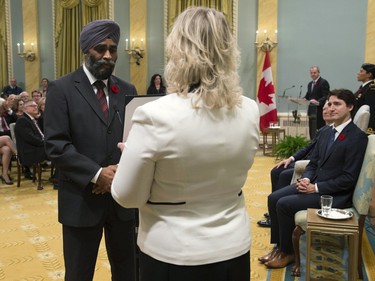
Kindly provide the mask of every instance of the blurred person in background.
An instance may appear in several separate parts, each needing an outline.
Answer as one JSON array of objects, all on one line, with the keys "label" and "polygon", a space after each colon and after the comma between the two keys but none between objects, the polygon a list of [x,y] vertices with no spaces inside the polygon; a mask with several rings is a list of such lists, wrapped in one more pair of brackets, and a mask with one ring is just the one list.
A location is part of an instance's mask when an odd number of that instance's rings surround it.
[{"label": "blurred person in background", "polygon": [[166,93],[166,89],[164,85],[163,84],[162,76],[159,74],[154,74],[151,79],[150,84],[147,91],[147,95],[161,94],[165,94]]}]

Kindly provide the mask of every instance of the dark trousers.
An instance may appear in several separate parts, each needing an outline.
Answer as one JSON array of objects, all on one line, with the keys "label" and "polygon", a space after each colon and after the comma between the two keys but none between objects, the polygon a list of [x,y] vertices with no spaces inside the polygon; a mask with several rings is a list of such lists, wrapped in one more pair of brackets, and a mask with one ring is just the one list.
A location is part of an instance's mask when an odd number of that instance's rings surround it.
[{"label": "dark trousers", "polygon": [[276,244],[280,247],[283,252],[289,254],[293,253],[292,238],[292,234],[295,227],[294,218],[295,213],[301,210],[305,210],[308,208],[320,208],[320,193],[314,193],[309,194],[299,193],[296,189],[295,184],[287,186],[272,193],[268,197],[268,208],[271,220],[271,243]]},{"label": "dark trousers", "polygon": [[293,177],[294,169],[295,162],[293,162],[286,168],[285,169],[283,165],[278,168],[274,168],[272,169],[270,174],[271,180],[272,192],[273,192],[284,187],[288,185],[290,185],[292,177]]},{"label": "dark trousers", "polygon": [[250,281],[250,251],[239,257],[225,261],[209,264],[193,266],[183,266],[166,263],[155,259],[141,252],[140,255],[140,281]]},{"label": "dark trousers", "polygon": [[105,241],[108,258],[111,266],[112,281],[136,281],[136,256],[135,233],[135,222],[131,220],[125,222],[118,219],[115,214],[108,216],[107,220],[103,223],[93,227],[72,227],[63,225],[63,245],[65,268],[66,269],[65,276],[66,281],[92,281],[100,243],[104,228]]}]

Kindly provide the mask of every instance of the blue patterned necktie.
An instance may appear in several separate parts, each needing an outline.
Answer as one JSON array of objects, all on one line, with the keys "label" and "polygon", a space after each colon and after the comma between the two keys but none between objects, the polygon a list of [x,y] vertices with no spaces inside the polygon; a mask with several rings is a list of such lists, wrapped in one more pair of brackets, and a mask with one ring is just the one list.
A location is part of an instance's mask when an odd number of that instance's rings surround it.
[{"label": "blue patterned necktie", "polygon": [[334,142],[335,140],[335,135],[337,131],[335,128],[329,129],[332,131],[330,131],[328,140],[326,152],[327,150],[328,152]]}]

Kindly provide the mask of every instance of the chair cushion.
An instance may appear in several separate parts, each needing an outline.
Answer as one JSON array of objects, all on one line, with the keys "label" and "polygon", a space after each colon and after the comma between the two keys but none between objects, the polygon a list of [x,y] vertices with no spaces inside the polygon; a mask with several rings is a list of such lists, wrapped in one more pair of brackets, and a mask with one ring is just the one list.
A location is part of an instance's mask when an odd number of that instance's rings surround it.
[{"label": "chair cushion", "polygon": [[370,117],[370,107],[367,105],[362,105],[358,110],[355,115],[353,121],[362,131],[366,132],[367,130]]},{"label": "chair cushion", "polygon": [[368,214],[369,207],[372,195],[372,189],[375,185],[375,135],[370,135],[364,159],[360,173],[354,192],[353,197],[353,205],[360,215],[364,215]]}]

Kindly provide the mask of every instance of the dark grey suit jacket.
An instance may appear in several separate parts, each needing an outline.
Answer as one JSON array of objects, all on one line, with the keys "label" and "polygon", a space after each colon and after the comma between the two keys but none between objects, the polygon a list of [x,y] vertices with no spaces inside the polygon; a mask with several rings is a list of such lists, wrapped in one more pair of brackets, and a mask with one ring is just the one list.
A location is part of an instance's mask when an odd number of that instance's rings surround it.
[{"label": "dark grey suit jacket", "polygon": [[312,183],[317,183],[320,194],[328,194],[333,195],[334,199],[333,207],[345,208],[352,206],[352,194],[358,178],[366,149],[368,140],[366,134],[362,131],[351,121],[342,131],[328,151],[326,151],[330,130],[323,130],[318,139],[314,151],[302,177],[308,177]]},{"label": "dark grey suit jacket", "polygon": [[122,141],[125,109],[125,95],[138,95],[134,86],[114,76],[110,77],[108,82],[109,102],[109,120],[106,120],[89,80],[82,67],[77,70],[49,84],[44,117],[44,128],[46,152],[59,171],[59,187],[58,191],[59,221],[65,225],[76,226],[92,226],[98,224],[109,208],[115,208],[121,220],[134,219],[135,213],[134,209],[126,209],[119,206],[113,199],[111,194],[97,195],[92,193],[93,185],[91,181],[100,168],[119,163],[121,152],[117,147],[117,143]]}]

